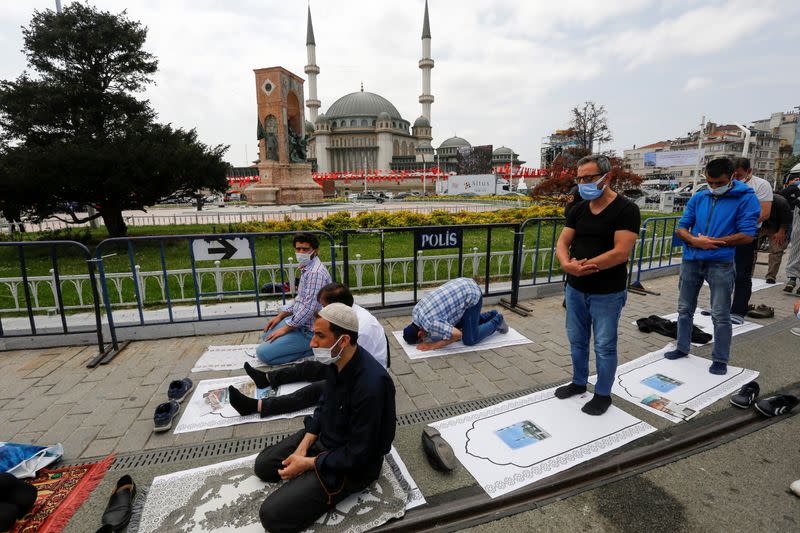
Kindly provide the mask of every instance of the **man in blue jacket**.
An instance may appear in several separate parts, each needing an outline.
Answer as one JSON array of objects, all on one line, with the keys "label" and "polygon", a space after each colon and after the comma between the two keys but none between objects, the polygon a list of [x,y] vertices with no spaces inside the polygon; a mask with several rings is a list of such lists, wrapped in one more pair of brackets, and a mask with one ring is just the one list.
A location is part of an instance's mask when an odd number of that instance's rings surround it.
[{"label": "man in blue jacket", "polygon": [[726,158],[711,160],[706,166],[707,190],[696,193],[688,202],[675,234],[684,241],[679,286],[677,337],[677,349],[665,353],[666,359],[677,359],[688,355],[695,311],[699,292],[704,280],[708,282],[711,293],[711,311],[714,328],[714,345],[709,373],[723,375],[727,373],[727,363],[729,359],[732,333],[730,310],[735,274],[734,259],[736,246],[752,242],[758,232],[758,220],[762,209],[752,188],[741,182],[732,179],[734,168],[732,161]]}]

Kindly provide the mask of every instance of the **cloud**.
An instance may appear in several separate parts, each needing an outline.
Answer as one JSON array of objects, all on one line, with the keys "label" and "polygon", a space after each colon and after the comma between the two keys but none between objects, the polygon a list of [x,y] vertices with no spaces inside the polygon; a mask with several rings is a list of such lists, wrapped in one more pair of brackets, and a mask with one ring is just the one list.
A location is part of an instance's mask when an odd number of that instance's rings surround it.
[{"label": "cloud", "polygon": [[711,85],[712,79],[709,77],[696,76],[688,79],[684,87],[684,92],[688,92],[705,89]]},{"label": "cloud", "polygon": [[[743,59],[757,66],[773,51],[797,49],[798,41],[792,22],[800,13],[799,3],[713,0],[690,2],[563,0],[556,2],[508,0],[430,0],[433,68],[432,74],[434,147],[456,132],[475,144],[508,145],[533,164],[537,164],[541,137],[568,124],[570,107],[590,99],[607,106],[615,138],[623,145],[676,134],[691,126],[674,126],[678,120],[693,124],[700,110],[686,108],[694,104],[710,112],[723,105],[742,115],[742,121],[768,113],[767,104],[781,108],[797,104],[782,97],[799,85],[787,72],[778,84],[765,85],[763,98],[741,101],[741,93],[729,88],[729,99],[719,92],[723,82],[735,78],[729,71]],[[228,161],[239,166],[256,156],[254,68],[280,65],[304,77],[306,3],[275,0],[88,0],[102,10],[117,12],[127,9],[129,17],[149,27],[146,48],[160,59],[154,85],[145,92],[162,121],[186,128],[196,127],[204,143],[231,145]],[[359,90],[360,85],[389,99],[410,122],[419,115],[421,36],[423,0],[383,0],[379,2],[314,0],[311,5],[317,47],[318,91],[323,113],[340,96]],[[53,0],[0,3],[0,78],[15,78],[25,66],[19,27],[27,24],[34,9],[52,9]],[[712,79],[717,80],[712,106],[702,100]],[[686,99],[683,91],[693,91],[698,98]],[[770,79],[761,72],[753,72],[760,79]],[[646,103],[663,102],[656,109]],[[650,120],[640,120],[645,111]]]}]

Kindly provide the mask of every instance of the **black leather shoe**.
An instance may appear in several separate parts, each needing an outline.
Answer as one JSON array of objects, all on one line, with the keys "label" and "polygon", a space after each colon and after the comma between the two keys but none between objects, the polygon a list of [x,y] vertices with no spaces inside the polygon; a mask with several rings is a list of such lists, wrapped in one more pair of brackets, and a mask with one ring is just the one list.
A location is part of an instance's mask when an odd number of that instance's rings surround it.
[{"label": "black leather shoe", "polygon": [[442,471],[451,471],[455,469],[456,461],[454,453],[450,445],[447,443],[436,429],[430,426],[425,426],[422,433],[422,443],[424,451],[429,462],[435,469]]},{"label": "black leather shoe", "polygon": [[102,526],[110,526],[113,532],[121,531],[127,526],[130,521],[133,501],[136,493],[136,487],[130,475],[124,475],[119,479],[101,519]]}]

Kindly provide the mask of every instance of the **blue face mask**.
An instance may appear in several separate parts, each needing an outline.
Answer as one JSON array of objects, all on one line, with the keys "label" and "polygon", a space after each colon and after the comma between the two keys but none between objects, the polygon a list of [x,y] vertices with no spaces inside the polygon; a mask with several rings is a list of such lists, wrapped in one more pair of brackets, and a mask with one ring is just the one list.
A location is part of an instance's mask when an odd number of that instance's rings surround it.
[{"label": "blue face mask", "polygon": [[604,180],[605,176],[596,182],[578,185],[579,191],[579,195],[585,200],[593,200],[599,198],[603,193],[605,188],[597,188]]},{"label": "blue face mask", "polygon": [[712,195],[719,196],[724,194],[731,189],[732,185],[731,181],[727,184],[716,188],[709,187],[709,190]]}]

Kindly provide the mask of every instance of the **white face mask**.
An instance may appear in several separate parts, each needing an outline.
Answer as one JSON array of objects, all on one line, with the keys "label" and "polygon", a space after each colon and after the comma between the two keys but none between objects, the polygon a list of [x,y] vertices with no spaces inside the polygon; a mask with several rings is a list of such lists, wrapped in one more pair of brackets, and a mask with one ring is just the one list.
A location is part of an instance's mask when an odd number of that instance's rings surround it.
[{"label": "white face mask", "polygon": [[342,337],[341,334],[332,346],[328,348],[320,347],[316,347],[312,348],[314,356],[314,360],[320,362],[329,364],[338,361],[341,356],[341,352],[335,356],[332,353],[333,348],[338,344]]},{"label": "white face mask", "polygon": [[313,253],[296,253],[296,258],[298,262],[301,266],[307,265],[312,259],[313,255]]}]

